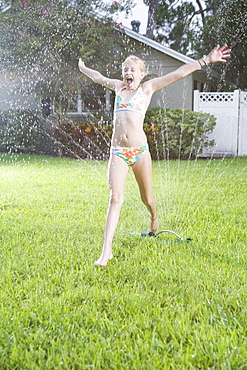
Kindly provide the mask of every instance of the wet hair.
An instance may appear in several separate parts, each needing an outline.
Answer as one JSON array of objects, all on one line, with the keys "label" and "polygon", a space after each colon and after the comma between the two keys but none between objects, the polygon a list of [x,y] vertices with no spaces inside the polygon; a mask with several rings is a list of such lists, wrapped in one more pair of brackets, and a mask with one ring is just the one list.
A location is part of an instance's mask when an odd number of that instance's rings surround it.
[{"label": "wet hair", "polygon": [[143,60],[136,56],[132,55],[131,55],[127,57],[122,64],[122,67],[124,67],[125,63],[129,62],[127,61],[132,61],[136,63],[138,66],[141,72],[145,74],[144,75],[146,74],[146,68],[144,63]]}]

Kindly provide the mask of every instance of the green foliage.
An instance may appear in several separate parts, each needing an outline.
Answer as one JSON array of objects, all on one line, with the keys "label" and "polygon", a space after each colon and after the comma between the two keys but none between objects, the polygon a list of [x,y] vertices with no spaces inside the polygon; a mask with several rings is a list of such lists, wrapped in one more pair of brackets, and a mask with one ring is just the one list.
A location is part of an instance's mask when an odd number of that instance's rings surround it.
[{"label": "green foliage", "polygon": [[244,0],[220,0],[214,4],[215,10],[213,14],[209,14],[204,18],[203,27],[198,31],[197,36],[194,42],[194,51],[193,56],[197,58],[204,54],[214,47],[217,44],[223,45],[226,44],[232,49],[232,53],[231,57],[226,65],[222,64],[214,65],[213,69],[221,75],[220,80],[215,87],[216,91],[221,91],[225,89],[226,81],[227,80],[235,84],[235,88],[246,89],[247,87],[246,80],[247,82],[247,51],[246,47],[247,41],[247,25],[246,21],[247,15],[247,2]]},{"label": "green foliage", "polygon": [[247,89],[247,71],[247,50],[246,46],[247,40],[247,4],[246,0],[202,0],[192,1],[159,0],[157,9],[156,20],[156,31],[155,40],[162,42],[174,49],[185,54],[189,54],[196,59],[209,52],[218,44],[223,45],[226,43],[232,50],[232,55],[230,61],[226,64],[218,64],[209,67],[220,73],[221,78],[219,83],[215,84],[214,89],[218,91],[224,91],[226,88],[226,81],[233,82],[239,89]]},{"label": "green foliage", "polygon": [[214,142],[208,139],[208,134],[211,133],[216,124],[216,118],[210,114],[199,112],[194,112],[187,109],[178,109],[150,108],[146,113],[144,129],[145,129],[153,159],[165,159],[169,158],[176,159],[183,159],[194,158],[201,153],[204,147],[213,146]]},{"label": "green foliage", "polygon": [[97,160],[105,160],[109,158],[110,139],[112,135],[112,129],[111,118],[106,113],[102,112],[103,113],[96,113],[93,118],[90,116],[86,117],[84,122],[77,123],[71,122],[67,122],[66,124],[57,126],[54,133],[56,139],[59,143],[63,156],[74,158],[84,159],[85,158]]},{"label": "green foliage", "polygon": [[228,79],[234,82],[239,89],[247,89],[247,21],[246,23],[247,15],[247,2],[244,0],[227,0],[220,6],[215,22],[213,24],[217,41],[218,39],[220,44],[227,43],[232,50],[232,55],[226,70],[224,72],[224,79]]},{"label": "green foliage", "polygon": [[[205,147],[214,145],[213,141],[208,139],[208,134],[212,131],[216,124],[216,120],[214,116],[206,113],[193,112],[188,110],[177,109],[149,108],[146,113],[144,127],[147,137],[151,154],[153,159],[165,159],[169,158],[176,159],[182,159],[195,158],[202,150]],[[108,159],[109,153],[110,139],[112,135],[112,116],[103,112],[99,112],[89,117],[83,122],[77,123],[69,122],[63,125],[58,126],[55,131],[55,137],[60,143],[63,155],[75,158]]]},{"label": "green foliage", "polygon": [[[10,72],[16,77],[21,76],[22,90],[28,89],[29,93],[35,93],[38,98],[50,97],[55,107],[59,121],[62,125],[66,111],[62,106],[62,101],[65,97],[70,102],[76,94],[84,92],[88,82],[82,78],[77,66],[79,56],[91,67],[96,69],[105,74],[115,77],[123,55],[127,52],[124,44],[125,36],[113,28],[114,24],[111,14],[100,19],[95,16],[95,6],[99,13],[99,1],[88,2],[84,1],[77,2],[77,6],[71,6],[70,1],[45,1],[37,2],[31,0],[25,8],[20,4],[9,11],[1,14],[0,23],[3,49],[1,54],[1,68]],[[108,68],[108,63],[112,61],[112,66]],[[101,9],[107,10],[103,3]],[[132,5],[130,1],[128,8]]]},{"label": "green foliage", "polygon": [[0,150],[12,153],[30,153],[34,152],[36,148],[40,145],[42,137],[41,132],[41,121],[39,113],[28,110],[10,110],[8,111],[0,112]]},{"label": "green foliage", "polygon": [[155,38],[158,42],[163,42],[174,50],[178,50],[182,53],[187,54],[190,47],[193,39],[195,36],[194,28],[197,25],[191,21],[193,21],[193,14],[195,11],[195,7],[193,3],[188,1],[164,0],[158,1],[158,5],[156,17],[156,27],[155,27],[158,32]]}]

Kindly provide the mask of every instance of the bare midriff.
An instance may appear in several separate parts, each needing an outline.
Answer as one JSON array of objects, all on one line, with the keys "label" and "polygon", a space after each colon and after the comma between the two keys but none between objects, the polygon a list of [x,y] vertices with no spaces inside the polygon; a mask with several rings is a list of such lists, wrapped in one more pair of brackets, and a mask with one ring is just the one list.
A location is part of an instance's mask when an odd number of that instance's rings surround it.
[{"label": "bare midriff", "polygon": [[124,111],[120,112],[116,112],[114,116],[114,126],[112,140],[112,146],[127,147],[136,147],[144,145],[147,143],[147,139],[145,133],[143,129],[143,125],[144,119],[143,115],[137,112],[129,111]]}]

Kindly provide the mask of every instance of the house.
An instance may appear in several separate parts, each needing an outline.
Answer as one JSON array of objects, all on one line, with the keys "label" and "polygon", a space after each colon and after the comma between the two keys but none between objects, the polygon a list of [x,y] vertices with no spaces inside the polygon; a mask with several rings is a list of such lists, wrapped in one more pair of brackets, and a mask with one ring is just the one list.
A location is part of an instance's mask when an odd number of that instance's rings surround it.
[{"label": "house", "polygon": [[[141,53],[136,55],[143,59],[149,73],[160,76],[164,75],[175,70],[184,64],[196,61],[195,60],[172,49],[149,38],[144,35],[142,35],[138,32],[138,27],[135,26],[135,22],[132,22],[132,30],[126,27],[123,28],[123,32],[130,38],[135,40],[143,45]],[[183,79],[177,81],[154,94],[151,102],[150,107],[165,107],[173,109],[184,108],[193,109],[193,94],[194,90],[202,91],[203,85],[207,80],[206,72],[206,68],[200,69],[198,67],[198,70]]]},{"label": "house", "polygon": [[[217,119],[217,125],[214,131],[210,137],[215,140],[215,147],[204,151],[203,156],[222,156],[247,155],[246,138],[246,119],[247,93],[242,93],[237,97],[237,92],[231,93],[209,93],[203,92],[206,82],[207,86],[207,91],[212,91],[211,85],[214,79],[219,79],[219,76],[210,69],[208,70],[204,66],[201,70],[198,63],[198,70],[189,75],[158,91],[153,96],[150,104],[150,108],[157,107],[164,107],[173,109],[182,108],[186,108],[191,110],[208,112],[215,115]],[[132,29],[123,26],[120,24],[115,25],[115,30],[124,34],[128,38],[141,46],[135,54],[144,60],[148,73],[152,76],[161,76],[173,71],[187,63],[194,62],[195,60],[149,38],[139,33],[139,21],[131,21]],[[7,71],[0,73],[0,111],[12,109],[24,109],[39,110],[48,115],[55,112],[50,105],[50,97],[42,100],[35,99],[34,95],[19,92],[19,85],[24,76],[15,76]],[[81,121],[83,116],[93,111],[104,111],[111,112],[115,95],[113,91],[105,88],[97,89],[89,90],[87,96],[82,92],[75,95],[69,109],[68,114],[73,121]],[[57,126],[57,119],[55,114],[51,114],[50,119]],[[229,104],[233,104],[232,111],[231,120],[228,119],[230,108]],[[68,99],[64,98],[64,103],[67,109]]]},{"label": "house", "polygon": [[[132,29],[118,25],[115,29],[125,33],[126,36],[135,41],[142,44],[142,52],[136,55],[143,59],[147,67],[148,73],[160,76],[173,71],[185,63],[193,62],[194,60],[168,47],[150,39],[145,36],[140,34],[135,26],[135,22],[132,22]],[[177,81],[171,85],[155,93],[151,102],[150,107],[184,108],[193,109],[193,91],[196,90],[202,91],[203,85],[207,79],[206,76],[206,71],[204,68],[196,71],[182,80]],[[18,81],[8,74],[0,75],[0,110],[29,108],[34,109],[41,109],[41,103],[30,96],[17,93]],[[87,106],[83,100],[83,96],[78,96],[71,105],[69,113],[72,116],[80,115],[89,110]],[[111,103],[114,97],[114,93],[106,89],[105,96],[100,96],[98,100],[101,104],[94,109],[104,109],[108,111],[111,109]]]},{"label": "house", "polygon": [[7,72],[0,74],[0,111],[4,111],[12,109],[16,110],[21,109],[34,109],[40,110],[40,102],[33,97],[33,95],[19,91],[20,81],[21,78]]},{"label": "house", "polygon": [[[142,49],[141,53],[136,52],[135,55],[139,56],[144,62],[147,68],[147,72],[153,76],[161,76],[166,74],[175,70],[184,64],[196,61],[195,60],[155,41],[138,32],[138,21],[132,21],[132,29],[130,29],[121,25],[116,25],[116,29],[124,33],[126,36],[142,45]],[[149,107],[165,107],[173,109],[181,108],[185,108],[193,110],[193,102],[194,90],[202,91],[206,80],[210,91],[210,81],[207,81],[206,70],[205,68],[198,68],[198,70],[186,77],[172,84],[161,90],[156,92],[153,96]],[[102,104],[103,109],[109,111],[111,108],[114,96],[114,92],[105,89],[105,96],[98,99]],[[78,100],[74,103],[69,112],[70,115],[82,114],[84,110],[83,96],[79,96]],[[215,78],[215,74],[211,76]]]}]

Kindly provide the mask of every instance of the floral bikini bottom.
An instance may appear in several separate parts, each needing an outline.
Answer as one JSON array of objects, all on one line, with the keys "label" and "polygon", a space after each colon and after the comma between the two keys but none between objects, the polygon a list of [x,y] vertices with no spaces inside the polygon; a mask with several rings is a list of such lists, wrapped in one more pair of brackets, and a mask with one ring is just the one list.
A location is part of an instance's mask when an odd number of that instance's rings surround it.
[{"label": "floral bikini bottom", "polygon": [[134,165],[145,153],[145,152],[149,150],[148,145],[147,143],[146,145],[145,145],[138,147],[129,147],[131,148],[125,147],[111,147],[111,153],[120,157],[130,166]]}]

